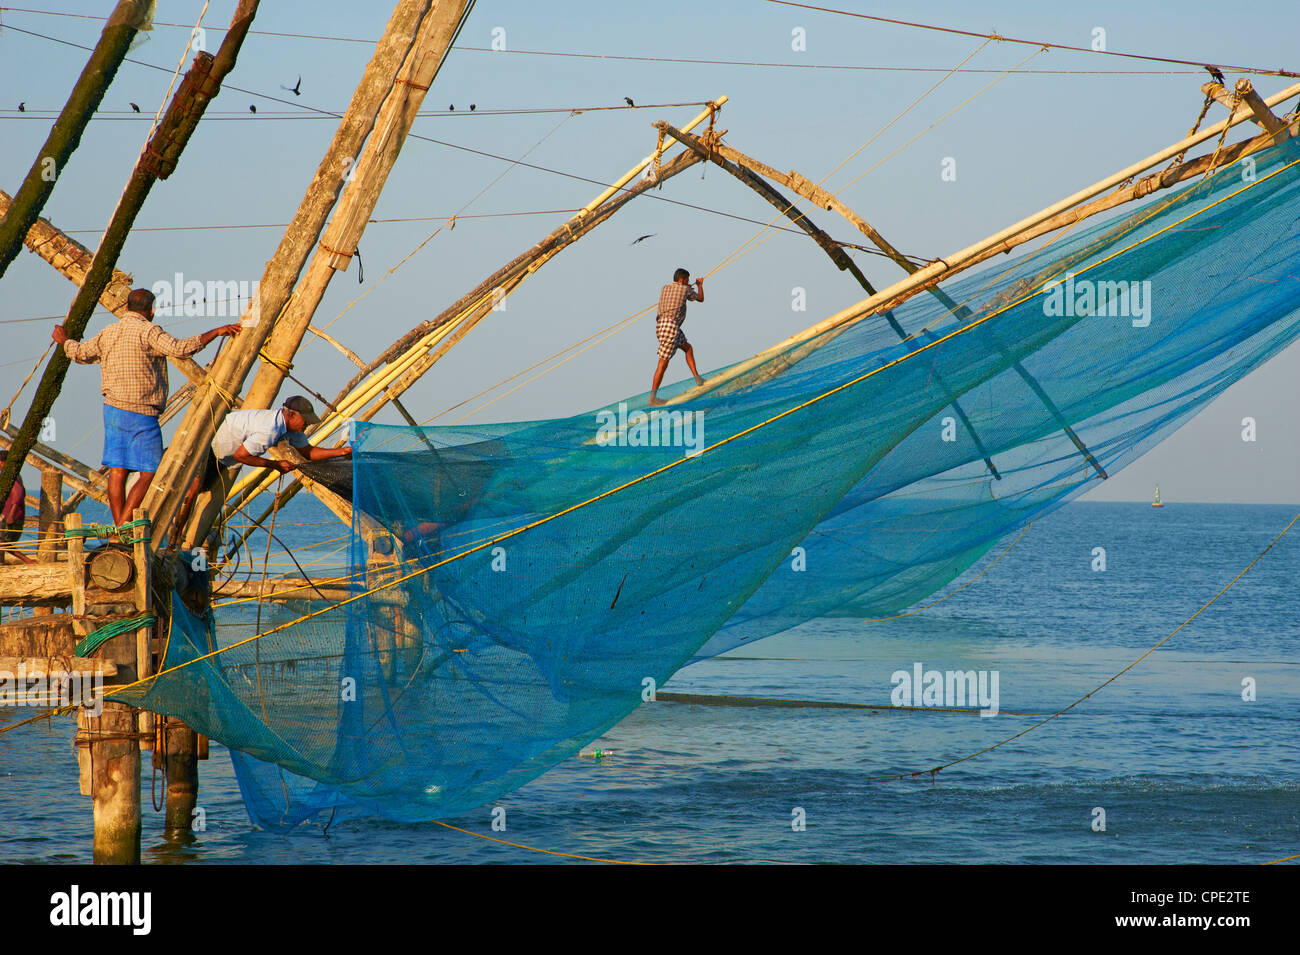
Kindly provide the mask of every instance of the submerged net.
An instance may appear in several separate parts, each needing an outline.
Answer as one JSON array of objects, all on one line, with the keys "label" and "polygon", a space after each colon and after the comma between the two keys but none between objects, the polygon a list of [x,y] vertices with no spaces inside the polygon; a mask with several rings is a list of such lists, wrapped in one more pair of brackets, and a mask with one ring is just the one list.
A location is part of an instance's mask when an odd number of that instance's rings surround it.
[{"label": "submerged net", "polygon": [[[210,623],[176,605],[164,675],[118,698],[176,716],[231,748],[250,813],[260,825],[282,828],[346,806],[407,821],[448,816],[483,804],[532,779],[622,719],[683,665],[826,614],[878,616],[910,606],[955,579],[1006,535],[1118,470],[1188,420],[1211,399],[1292,342],[1300,331],[1300,143],[1257,154],[1253,180],[1244,181],[1234,167],[998,268],[943,285],[946,302],[928,294],[773,357],[717,390],[648,419],[644,396],[568,419],[446,428],[358,426],[353,471],[352,601],[190,665],[216,645]],[[277,608],[279,626],[297,615]]]}]

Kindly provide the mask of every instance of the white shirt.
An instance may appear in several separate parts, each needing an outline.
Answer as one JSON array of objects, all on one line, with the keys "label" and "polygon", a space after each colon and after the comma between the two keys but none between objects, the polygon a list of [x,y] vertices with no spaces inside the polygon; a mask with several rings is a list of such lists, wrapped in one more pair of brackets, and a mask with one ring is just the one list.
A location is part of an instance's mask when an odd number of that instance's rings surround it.
[{"label": "white shirt", "polygon": [[289,432],[282,410],[263,409],[233,411],[227,415],[216,433],[212,445],[213,454],[224,467],[238,464],[234,457],[235,451],[242,445],[251,456],[263,457],[269,449],[287,437],[291,444],[300,448],[308,445],[307,436],[301,432]]}]

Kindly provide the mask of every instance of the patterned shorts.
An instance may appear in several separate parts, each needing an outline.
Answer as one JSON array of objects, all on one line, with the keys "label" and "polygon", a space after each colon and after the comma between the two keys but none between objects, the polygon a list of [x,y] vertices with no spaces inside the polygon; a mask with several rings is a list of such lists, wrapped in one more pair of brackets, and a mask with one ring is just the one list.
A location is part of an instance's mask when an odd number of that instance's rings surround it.
[{"label": "patterned shorts", "polygon": [[656,323],[656,331],[658,342],[657,354],[660,359],[670,359],[679,348],[685,349],[689,344],[681,329],[680,325],[670,319],[666,320],[661,318]]}]

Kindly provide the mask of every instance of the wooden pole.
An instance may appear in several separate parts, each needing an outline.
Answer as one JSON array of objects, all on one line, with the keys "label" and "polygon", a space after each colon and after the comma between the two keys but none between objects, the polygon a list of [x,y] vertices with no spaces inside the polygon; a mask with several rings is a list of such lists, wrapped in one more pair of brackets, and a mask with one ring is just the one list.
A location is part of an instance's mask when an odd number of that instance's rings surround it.
[{"label": "wooden pole", "polygon": [[[150,0],[120,0],[111,14],[89,59],[14,200],[13,206],[0,222],[0,278],[22,247],[23,241],[51,193],[68,160],[79,145],[82,134],[104,96],[138,31],[150,23],[153,4]],[[4,483],[6,494],[10,485]]]},{"label": "wooden pole", "polygon": [[[1007,251],[1032,239],[1036,228],[1052,222],[1066,224],[1075,207],[1116,187],[1194,146],[1218,136],[1227,129],[1254,116],[1247,109],[1202,130],[976,243],[920,269],[898,282],[705,381],[704,385],[693,388],[669,400],[669,405],[686,402],[744,375],[782,353],[835,329],[846,327],[874,314],[882,308],[892,307],[927,288],[996,254]],[[1266,99],[1264,104],[1270,108],[1300,93],[1299,82]],[[1226,148],[1220,155],[1220,163],[1229,161]]]},{"label": "wooden pole", "polygon": [[[111,279],[118,258],[132,226],[155,181],[170,175],[211,99],[218,93],[222,79],[232,69],[260,0],[239,0],[231,25],[216,55],[199,52],[149,142],[137,162],[63,325],[71,339],[80,339],[99,299]],[[21,459],[31,449],[42,422],[49,413],[61,389],[70,361],[62,348],[57,348],[48,363],[18,435],[14,439],[14,453]],[[8,493],[18,471],[8,460],[0,474],[0,499]],[[20,246],[32,222],[24,220],[15,240]],[[5,223],[20,210],[21,190]]]},{"label": "wooden pole", "polygon": [[80,709],[81,739],[89,748],[90,782],[94,822],[93,861],[97,864],[130,865],[139,864],[141,831],[140,770],[141,759],[135,709],[122,703],[104,702],[100,716],[94,716],[85,706]]},{"label": "wooden pole", "polygon": [[438,0],[424,21],[397,80],[381,104],[375,123],[375,133],[368,139],[331,220],[293,296],[270,335],[264,350],[265,358],[245,396],[245,408],[267,408],[272,404],[286,375],[286,367],[294,355],[335,271],[346,270],[431,84],[436,77],[465,14],[468,0]]},{"label": "wooden pole", "polygon": [[198,734],[179,720],[159,716],[162,728],[163,751],[162,756],[167,782],[165,805],[165,833],[171,838],[188,835],[191,829],[198,796]]},{"label": "wooden pole", "polygon": [[41,562],[48,562],[56,560],[64,539],[62,520],[62,498],[63,476],[60,472],[52,468],[43,468],[41,472],[41,487],[38,524],[39,545],[38,557]]},{"label": "wooden pole", "polygon": [[429,13],[430,0],[400,0],[308,189],[264,274],[254,301],[242,322],[245,330],[224,349],[203,385],[199,386],[151,484],[145,503],[159,529],[170,527],[191,480],[203,462],[207,448],[288,301],[299,274],[310,256],[363,143],[372,131],[378,110],[404,63],[420,24]]}]

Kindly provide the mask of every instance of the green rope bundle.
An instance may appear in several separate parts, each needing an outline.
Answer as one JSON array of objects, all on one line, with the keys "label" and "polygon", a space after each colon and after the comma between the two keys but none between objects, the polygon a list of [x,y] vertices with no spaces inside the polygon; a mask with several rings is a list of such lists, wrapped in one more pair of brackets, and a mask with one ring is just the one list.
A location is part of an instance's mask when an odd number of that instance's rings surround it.
[{"label": "green rope bundle", "polygon": [[75,649],[75,655],[79,657],[85,657],[92,653],[105,642],[113,637],[136,630],[143,627],[152,625],[156,620],[155,613],[147,612],[138,616],[109,623],[97,628],[78,643]]},{"label": "green rope bundle", "polygon": [[65,538],[95,538],[110,539],[117,536],[122,543],[131,544],[150,541],[150,535],[147,529],[141,538],[131,538],[126,532],[137,527],[151,528],[151,521],[147,518],[129,520],[119,525],[92,524],[78,528],[70,528],[65,530]]}]

